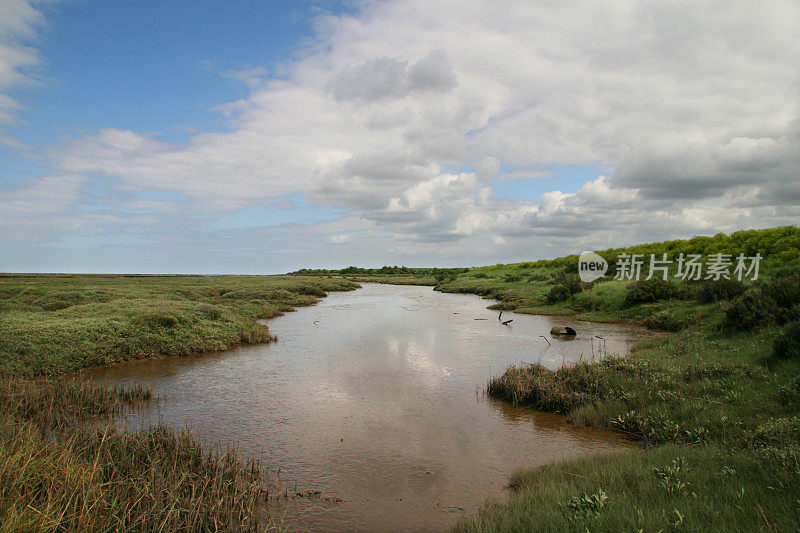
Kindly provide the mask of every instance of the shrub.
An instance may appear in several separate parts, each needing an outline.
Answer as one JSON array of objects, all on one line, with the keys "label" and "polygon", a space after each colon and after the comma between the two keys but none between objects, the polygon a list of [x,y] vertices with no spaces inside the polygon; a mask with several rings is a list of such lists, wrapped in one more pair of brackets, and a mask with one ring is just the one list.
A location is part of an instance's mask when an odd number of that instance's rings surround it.
[{"label": "shrub", "polygon": [[647,318],[644,322],[646,328],[674,332],[683,329],[685,323],[677,319],[670,313],[666,311],[660,311]]},{"label": "shrub", "polygon": [[562,285],[567,288],[570,294],[575,294],[582,291],[582,286],[580,278],[578,274],[570,272],[566,270],[562,270],[553,275],[553,282],[558,285]]},{"label": "shrub", "polygon": [[726,310],[725,325],[736,329],[750,330],[773,323],[778,312],[777,306],[773,300],[767,298],[765,299],[762,294],[755,292],[748,292],[735,300],[731,306]]},{"label": "shrub", "polygon": [[790,275],[788,276],[775,278],[761,285],[757,291],[748,292],[737,298],[726,312],[724,326],[739,329],[750,330],[760,327],[775,324],[780,324],[800,320],[800,275]]},{"label": "shrub", "polygon": [[701,283],[696,295],[698,301],[705,303],[718,302],[716,301],[732,299],[741,295],[746,291],[746,285],[740,281],[736,280],[731,280],[721,279],[716,281],[705,281]]},{"label": "shrub", "polygon": [[789,309],[796,305],[800,300],[800,275],[790,275],[790,276],[774,278],[761,287],[761,292],[764,296],[773,300],[779,307]]},{"label": "shrub", "polygon": [[455,281],[457,277],[457,273],[451,271],[449,272],[440,272],[435,275],[436,281],[440,283],[449,283]]},{"label": "shrub", "polygon": [[508,273],[503,276],[503,281],[511,283],[515,283],[520,281],[522,280],[522,276],[517,274]]},{"label": "shrub", "polygon": [[537,282],[546,281],[551,278],[550,277],[548,273],[544,272],[536,272],[529,274],[528,278],[529,282]]},{"label": "shrub", "polygon": [[659,278],[654,278],[647,280],[642,280],[634,282],[628,290],[625,296],[624,303],[627,306],[646,303],[650,303],[675,298],[682,296],[682,291],[676,284]]},{"label": "shrub", "polygon": [[800,358],[800,321],[788,325],[782,334],[775,339],[773,347],[773,356],[781,358]]},{"label": "shrub", "polygon": [[484,272],[479,272],[475,274],[474,273],[474,278],[479,279],[485,279],[489,278],[489,275]]},{"label": "shrub", "polygon": [[546,303],[551,304],[562,302],[568,299],[572,294],[569,289],[569,288],[563,285],[554,285],[546,296]]}]

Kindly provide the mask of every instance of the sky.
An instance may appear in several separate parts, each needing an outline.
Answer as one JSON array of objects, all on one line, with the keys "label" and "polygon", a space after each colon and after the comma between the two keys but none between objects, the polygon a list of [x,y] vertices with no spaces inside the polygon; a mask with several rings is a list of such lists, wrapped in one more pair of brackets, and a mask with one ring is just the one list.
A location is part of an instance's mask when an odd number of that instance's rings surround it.
[{"label": "sky", "polygon": [[0,0],[0,272],[279,273],[302,268],[339,268],[351,265],[466,266],[530,260],[630,244],[800,223],[800,4],[795,2],[572,0],[568,2],[502,1],[243,1]]}]

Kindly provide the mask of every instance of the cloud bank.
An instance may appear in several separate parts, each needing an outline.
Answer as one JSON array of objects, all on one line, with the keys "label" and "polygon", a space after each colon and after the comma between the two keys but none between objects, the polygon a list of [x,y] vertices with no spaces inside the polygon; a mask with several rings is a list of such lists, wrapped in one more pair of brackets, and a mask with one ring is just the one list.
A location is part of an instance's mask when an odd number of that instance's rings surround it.
[{"label": "cloud bank", "polygon": [[[123,226],[154,247],[170,241],[204,250],[223,242],[227,251],[249,243],[267,252],[299,246],[305,253],[284,263],[289,267],[352,263],[471,264],[548,256],[618,244],[797,222],[800,218],[800,50],[800,6],[796,3],[584,1],[555,3],[506,2],[502,5],[469,1],[367,1],[357,14],[317,18],[315,40],[281,68],[285,76],[268,80],[258,68],[245,71],[250,95],[216,109],[226,119],[226,132],[199,132],[183,144],[171,144],[145,133],[108,128],[63,142],[48,152],[49,161],[73,207],[87,201],[75,192],[79,180],[109,182],[103,220],[73,212],[85,229]],[[297,226],[212,234],[204,233],[198,224],[215,216],[273,202],[296,194],[317,205],[343,207],[347,213],[336,220]],[[544,176],[563,165],[607,168],[577,190],[551,190],[532,200],[496,196],[492,186],[499,180]],[[41,182],[19,186],[0,215],[24,227],[41,217],[23,206],[41,194]],[[17,56],[0,47],[0,90],[19,81],[21,69],[36,62],[36,54],[16,46]],[[12,3],[22,14],[0,31],[14,40],[29,35],[40,21],[37,13],[19,1]],[[0,93],[0,119],[15,110]],[[63,214],[69,205],[47,206]],[[169,199],[153,201],[154,190]]]}]

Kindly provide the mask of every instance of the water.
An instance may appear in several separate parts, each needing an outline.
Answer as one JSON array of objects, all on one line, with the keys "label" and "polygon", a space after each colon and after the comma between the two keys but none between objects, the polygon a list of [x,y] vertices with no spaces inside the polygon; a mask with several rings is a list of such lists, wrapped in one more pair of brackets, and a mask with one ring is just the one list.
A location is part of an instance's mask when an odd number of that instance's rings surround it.
[{"label": "water", "polygon": [[[244,455],[260,457],[291,495],[308,489],[322,492],[313,498],[291,498],[272,511],[275,518],[291,530],[445,530],[454,520],[476,509],[489,498],[502,498],[510,476],[516,469],[583,455],[614,450],[631,444],[612,432],[570,427],[561,416],[518,408],[486,397],[482,392],[490,375],[499,375],[510,363],[539,362],[553,368],[578,361],[625,353],[642,332],[627,326],[577,322],[572,319],[503,313],[503,319],[514,319],[508,327],[498,323],[498,312],[485,309],[489,302],[473,295],[443,294],[426,287],[367,284],[358,291],[332,294],[317,304],[267,322],[280,341],[273,344],[243,347],[216,354],[135,362],[89,371],[89,376],[102,381],[149,384],[162,400],[125,422],[133,427],[159,420],[176,427],[190,427],[202,443],[236,444]],[[579,332],[576,340],[562,341],[549,337],[550,327],[557,324],[571,325]],[[332,497],[343,498],[343,503],[325,500]]]}]

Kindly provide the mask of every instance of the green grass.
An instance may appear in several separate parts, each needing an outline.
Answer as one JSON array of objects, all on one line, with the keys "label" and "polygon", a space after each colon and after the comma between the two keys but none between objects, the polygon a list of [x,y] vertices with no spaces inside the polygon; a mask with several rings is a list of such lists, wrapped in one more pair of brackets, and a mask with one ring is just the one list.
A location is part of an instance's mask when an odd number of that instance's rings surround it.
[{"label": "green grass", "polygon": [[[565,414],[573,424],[616,429],[643,443],[642,450],[586,458],[519,472],[511,483],[514,491],[507,501],[492,504],[457,525],[459,531],[793,531],[800,530],[800,361],[798,349],[800,277],[795,264],[774,259],[761,282],[713,298],[698,284],[677,284],[663,295],[629,282],[608,281],[587,286],[563,301],[548,304],[546,299],[513,299],[534,292],[514,288],[513,283],[542,284],[543,275],[501,285],[498,280],[518,268],[509,264],[466,274],[474,279],[448,284],[456,289],[477,288],[477,293],[508,297],[521,303],[516,312],[573,315],[584,319],[632,322],[681,331],[637,343],[629,357],[551,370],[537,365],[514,367],[488,381],[487,393],[515,404]],[[563,273],[550,272],[551,280],[563,279]]]},{"label": "green grass", "polygon": [[234,450],[204,450],[188,431],[177,432],[162,425],[133,432],[119,429],[109,417],[153,400],[149,389],[140,387],[116,388],[60,377],[77,369],[125,360],[226,349],[237,344],[270,341],[273,337],[257,319],[273,317],[302,305],[311,305],[330,291],[351,290],[359,286],[351,281],[323,277],[271,276],[137,276],[1,275],[0,280],[0,529],[33,531],[264,530],[272,525],[264,504],[271,486],[257,463],[239,458]]},{"label": "green grass", "polygon": [[0,531],[55,531],[210,530],[236,528],[240,530],[262,530],[271,524],[263,503],[269,495],[269,488],[257,462],[240,460],[235,451],[204,451],[188,431],[176,432],[162,425],[131,432],[118,429],[114,424],[95,417],[114,415],[143,402],[153,401],[149,389],[141,387],[121,388],[103,387],[75,380],[34,380],[5,377],[0,379]]},{"label": "green grass", "polygon": [[146,389],[120,390],[30,376],[65,374],[83,367],[162,355],[185,355],[271,339],[268,328],[257,321],[315,301],[329,291],[355,289],[353,280],[433,284],[441,291],[476,294],[500,300],[494,308],[607,321],[624,321],[681,331],[638,343],[631,357],[556,370],[534,367],[512,368],[489,382],[488,393],[515,403],[566,414],[574,423],[620,430],[646,444],[643,449],[576,460],[519,472],[511,482],[516,492],[506,501],[493,504],[457,525],[465,531],[682,531],[784,531],[800,529],[800,479],[797,444],[800,440],[800,365],[794,332],[800,331],[796,276],[800,247],[800,228],[790,226],[601,251],[611,265],[620,253],[762,253],[762,283],[749,283],[744,295],[710,299],[699,284],[677,283],[666,292],[617,280],[583,285],[576,280],[577,257],[467,269],[349,268],[337,271],[305,270],[285,276],[56,276],[0,275],[0,530],[252,529],[271,525],[261,506],[268,486],[257,465],[240,460],[233,452],[204,452],[188,433],[177,433],[162,427],[130,434],[107,424],[83,424],[149,400]]},{"label": "green grass", "polygon": [[646,450],[635,450],[568,461],[520,473],[511,481],[516,492],[505,502],[488,505],[473,517],[460,523],[455,530],[468,532],[523,531],[551,532],[574,531],[796,531],[800,520],[797,499],[800,480],[800,452],[795,448],[782,452],[771,449],[752,451],[733,451],[717,446],[668,445]]},{"label": "green grass", "polygon": [[0,280],[0,375],[56,375],[91,366],[103,365],[129,359],[182,355],[227,349],[237,344],[266,342],[272,339],[268,327],[259,323],[257,319],[275,317],[298,306],[312,305],[329,291],[351,290],[359,286],[348,280],[321,277],[309,278],[291,276],[149,276],[1,275]]}]

